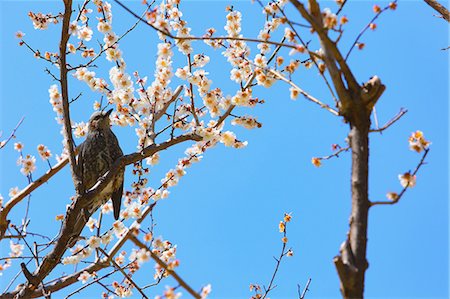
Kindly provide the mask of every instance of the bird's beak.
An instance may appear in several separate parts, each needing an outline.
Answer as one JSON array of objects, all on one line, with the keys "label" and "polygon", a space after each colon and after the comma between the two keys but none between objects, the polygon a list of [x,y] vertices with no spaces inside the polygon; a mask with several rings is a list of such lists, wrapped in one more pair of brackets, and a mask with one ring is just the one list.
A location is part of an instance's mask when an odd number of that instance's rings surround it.
[{"label": "bird's beak", "polygon": [[105,117],[110,117],[108,116],[112,113],[113,109],[108,110],[105,114],[104,113]]}]

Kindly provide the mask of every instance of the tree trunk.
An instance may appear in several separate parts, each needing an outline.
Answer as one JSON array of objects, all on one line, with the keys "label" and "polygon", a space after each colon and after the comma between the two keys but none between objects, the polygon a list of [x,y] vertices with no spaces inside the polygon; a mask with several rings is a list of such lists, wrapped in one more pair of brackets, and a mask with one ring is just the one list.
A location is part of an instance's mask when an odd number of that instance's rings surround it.
[{"label": "tree trunk", "polygon": [[369,202],[368,195],[368,176],[369,154],[369,141],[370,113],[365,105],[358,104],[363,101],[353,101],[353,112],[350,118],[350,123],[351,129],[349,135],[349,142],[352,152],[352,165],[351,182],[352,204],[350,223],[350,229],[346,241],[341,245],[340,252],[340,256],[335,257],[334,261],[340,278],[340,287],[343,297],[347,299],[363,298],[365,272],[368,267],[368,263],[366,259],[367,235]]}]

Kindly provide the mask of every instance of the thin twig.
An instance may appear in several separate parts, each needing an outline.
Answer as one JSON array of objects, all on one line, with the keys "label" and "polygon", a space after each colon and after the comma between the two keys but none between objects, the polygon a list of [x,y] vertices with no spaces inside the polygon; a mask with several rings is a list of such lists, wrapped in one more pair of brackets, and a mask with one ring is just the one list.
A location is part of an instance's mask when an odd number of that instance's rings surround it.
[{"label": "thin twig", "polygon": [[15,134],[18,129],[22,123],[25,117],[23,115],[22,117],[19,121],[15,127],[12,131],[9,137],[6,139],[0,142],[0,149],[1,149],[12,139],[16,137]]},{"label": "thin twig", "polygon": [[318,71],[319,75],[321,76],[330,92],[333,99],[337,106],[338,100],[332,87],[324,73],[320,71],[319,65],[318,64],[315,58],[316,53],[308,50],[308,44],[302,39],[300,34],[298,33],[290,19],[287,16],[284,11],[284,9],[277,4],[277,6],[280,11],[293,32],[294,32],[297,37],[304,48],[307,49],[311,60]]},{"label": "thin twig", "polygon": [[[214,128],[218,128],[232,112],[233,110],[236,106],[234,105],[230,105],[226,111],[220,116]],[[282,47],[282,43],[284,42],[285,38],[284,36],[281,41],[270,57],[267,62],[268,66],[271,62],[276,56],[276,55]],[[256,72],[253,72],[243,88],[242,89],[244,90],[250,87],[254,80],[256,76]]]},{"label": "thin twig", "polygon": [[377,132],[381,133],[392,125],[396,122],[404,115],[408,112],[408,110],[401,108],[400,112],[396,115],[384,125],[382,127],[374,129],[372,129],[368,132]]},{"label": "thin twig", "polygon": [[[370,21],[363,29],[358,35],[345,57],[345,61],[347,60],[355,46],[357,45],[360,39],[366,31],[370,28],[370,24],[371,24],[384,12],[390,8],[390,4],[389,4],[385,7],[374,16]],[[392,2],[395,3],[398,1],[396,0]]]},{"label": "thin twig", "polygon": [[302,94],[306,99],[314,103],[319,105],[322,108],[337,116],[339,115],[339,112],[332,108],[328,105],[323,103],[319,100],[306,92],[290,80],[285,77],[280,73],[276,71],[269,68],[267,70],[273,74],[281,80],[289,84]]},{"label": "thin twig", "polygon": [[311,282],[311,278],[309,278],[303,291],[299,299],[304,299],[306,295],[306,292],[309,291],[309,286]]},{"label": "thin twig", "polygon": [[338,150],[334,153],[327,156],[319,157],[315,159],[322,160],[328,160],[335,157],[339,157],[340,154],[344,152],[346,152],[350,150],[350,146],[349,146],[342,148],[343,147],[339,147],[339,150]]},{"label": "thin twig", "polygon": [[[138,20],[137,22],[121,35],[119,36],[115,42],[114,42],[109,46],[104,48],[102,47],[98,54],[94,57],[88,62],[84,64],[76,66],[77,67],[69,67],[67,71],[71,71],[76,69],[90,66],[99,58],[100,58],[103,53],[112,48],[117,44],[127,35],[136,28],[140,21]],[[144,10],[143,16],[148,11],[149,7],[149,5],[145,11]]]},{"label": "thin twig", "polygon": [[340,6],[337,12],[336,13],[337,16],[341,13],[344,7],[347,2],[347,0],[344,0],[342,4]]},{"label": "thin twig", "polygon": [[129,8],[119,1],[117,0],[112,0],[115,2],[136,18],[141,22],[142,22],[148,26],[172,39],[177,40],[195,40],[199,41],[210,40],[246,41],[250,42],[265,43],[295,49],[296,45],[280,43],[272,41],[267,40],[255,39],[251,38],[233,37],[229,36],[211,37],[193,37],[195,36],[184,37],[176,36],[165,30],[157,27],[147,21],[135,13]]}]

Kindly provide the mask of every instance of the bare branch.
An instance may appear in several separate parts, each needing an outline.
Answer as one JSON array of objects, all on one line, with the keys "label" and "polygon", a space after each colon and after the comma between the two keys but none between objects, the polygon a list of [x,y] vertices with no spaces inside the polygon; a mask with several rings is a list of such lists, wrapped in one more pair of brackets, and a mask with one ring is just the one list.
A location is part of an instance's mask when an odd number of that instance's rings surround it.
[{"label": "bare branch", "polygon": [[373,132],[377,132],[381,133],[392,125],[396,122],[404,115],[408,112],[408,110],[401,108],[400,112],[390,120],[384,125],[383,126],[379,128],[373,129],[370,130],[371,134]]},{"label": "bare branch", "polygon": [[64,7],[65,7],[62,24],[61,35],[61,39],[59,47],[60,73],[60,84],[61,88],[63,123],[64,127],[63,129],[65,141],[65,147],[67,150],[69,157],[73,182],[78,194],[82,192],[82,183],[78,171],[76,163],[76,157],[74,143],[70,118],[69,103],[68,78],[67,76],[68,72],[66,60],[66,54],[67,44],[70,37],[69,31],[71,14],[72,14],[72,0],[64,0]]},{"label": "bare branch", "polygon": [[0,240],[3,238],[9,222],[7,219],[7,217],[12,208],[16,205],[32,192],[46,182],[68,164],[70,158],[66,157],[53,167],[49,170],[42,176],[38,179],[32,182],[26,187],[23,189],[16,195],[8,201],[0,212]]},{"label": "bare branch", "polygon": [[322,108],[328,111],[334,115],[337,116],[339,115],[339,112],[332,108],[328,105],[323,103],[319,100],[306,92],[290,80],[285,77],[279,72],[276,71],[269,68],[267,70],[283,81],[287,83],[293,87],[300,93],[308,100],[314,103],[319,105]]},{"label": "bare branch", "polygon": [[309,286],[311,282],[311,278],[309,278],[302,293],[299,298],[300,299],[304,299],[306,295],[307,291],[309,291]]}]

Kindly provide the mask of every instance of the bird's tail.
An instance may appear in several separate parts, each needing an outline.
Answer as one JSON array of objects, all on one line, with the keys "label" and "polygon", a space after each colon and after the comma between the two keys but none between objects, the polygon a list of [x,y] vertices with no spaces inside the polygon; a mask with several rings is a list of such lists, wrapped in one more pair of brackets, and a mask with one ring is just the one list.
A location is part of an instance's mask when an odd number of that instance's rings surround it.
[{"label": "bird's tail", "polygon": [[68,243],[69,248],[74,246],[78,240],[80,235],[82,232],[89,218],[89,217],[93,214],[87,210],[89,209],[82,209],[80,213],[78,214],[73,228],[71,237]]}]

